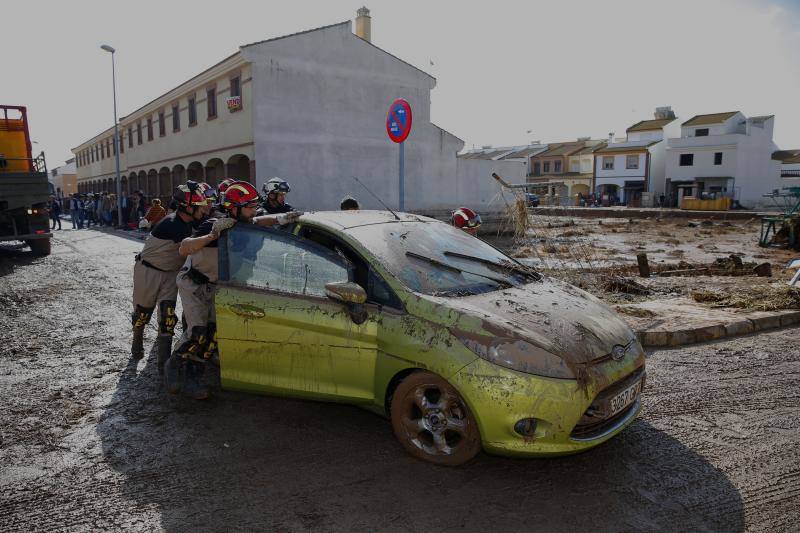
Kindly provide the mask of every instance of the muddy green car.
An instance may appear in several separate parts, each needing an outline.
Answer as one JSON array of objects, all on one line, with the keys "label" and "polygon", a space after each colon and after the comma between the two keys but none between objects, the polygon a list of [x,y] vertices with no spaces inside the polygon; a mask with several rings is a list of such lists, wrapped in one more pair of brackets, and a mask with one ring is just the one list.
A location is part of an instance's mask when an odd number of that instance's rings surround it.
[{"label": "muddy green car", "polygon": [[535,456],[575,453],[605,442],[631,423],[640,409],[639,397],[645,381],[644,352],[630,329],[602,302],[573,286],[544,277],[478,239],[432,218],[379,211],[344,211],[306,214],[289,230],[236,225],[220,242],[220,279],[216,301],[222,387],[229,389],[354,404],[389,417],[398,440],[411,454],[434,463],[454,465],[469,461],[481,450],[506,455]]}]

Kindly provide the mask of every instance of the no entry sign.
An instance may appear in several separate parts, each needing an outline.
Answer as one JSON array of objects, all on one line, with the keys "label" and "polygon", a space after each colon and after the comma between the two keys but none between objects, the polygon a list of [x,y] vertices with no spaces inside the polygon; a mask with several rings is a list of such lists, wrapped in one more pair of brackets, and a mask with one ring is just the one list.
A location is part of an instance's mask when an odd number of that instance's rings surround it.
[{"label": "no entry sign", "polygon": [[397,99],[390,105],[386,120],[386,127],[389,138],[396,143],[403,143],[410,134],[412,123],[412,112],[409,103],[403,99]]}]

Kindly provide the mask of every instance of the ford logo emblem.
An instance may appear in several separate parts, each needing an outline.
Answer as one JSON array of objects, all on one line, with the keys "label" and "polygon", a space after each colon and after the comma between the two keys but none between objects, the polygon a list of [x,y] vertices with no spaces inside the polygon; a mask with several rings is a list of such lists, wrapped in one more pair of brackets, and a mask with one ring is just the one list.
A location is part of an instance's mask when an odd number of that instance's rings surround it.
[{"label": "ford logo emblem", "polygon": [[625,346],[619,345],[615,345],[612,350],[611,354],[611,358],[616,361],[623,359],[625,355],[627,350]]}]

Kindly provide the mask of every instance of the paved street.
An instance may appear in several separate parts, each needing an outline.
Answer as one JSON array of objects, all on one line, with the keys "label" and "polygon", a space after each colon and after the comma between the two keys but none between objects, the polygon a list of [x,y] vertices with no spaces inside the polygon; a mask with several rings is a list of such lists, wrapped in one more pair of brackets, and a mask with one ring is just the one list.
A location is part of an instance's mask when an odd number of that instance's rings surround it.
[{"label": "paved street", "polygon": [[[460,469],[435,467],[409,457],[395,440],[388,421],[353,407],[222,392],[203,404],[164,393],[153,356],[137,365],[128,361],[131,265],[141,242],[91,230],[56,232],[51,257],[33,258],[29,251],[0,250],[0,491],[0,529],[5,531],[115,529],[186,531],[224,530],[421,531],[529,531],[638,530],[791,531],[800,520],[800,327],[679,349],[657,351],[649,356],[643,413],[633,426],[605,445],[583,454],[556,459],[520,460],[483,455]],[[151,326],[145,341],[152,345],[156,330]]]}]

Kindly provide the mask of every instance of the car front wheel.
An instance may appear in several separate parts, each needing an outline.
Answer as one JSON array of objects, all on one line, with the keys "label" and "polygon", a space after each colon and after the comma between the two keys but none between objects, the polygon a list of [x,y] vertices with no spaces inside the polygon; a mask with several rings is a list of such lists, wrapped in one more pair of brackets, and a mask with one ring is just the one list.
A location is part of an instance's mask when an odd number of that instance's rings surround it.
[{"label": "car front wheel", "polygon": [[481,448],[480,434],[476,421],[458,392],[442,377],[426,371],[420,371],[409,375],[399,384],[392,397],[390,412],[392,424],[395,435],[408,452],[419,458],[436,464],[454,466],[463,464],[475,457]]}]

